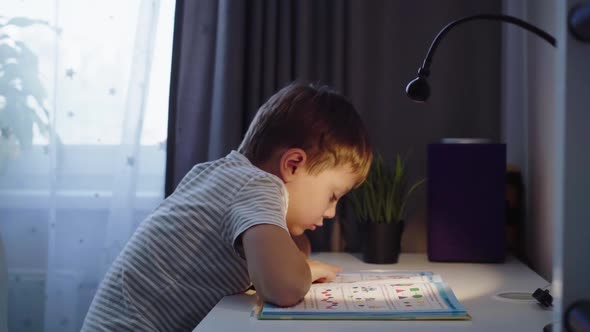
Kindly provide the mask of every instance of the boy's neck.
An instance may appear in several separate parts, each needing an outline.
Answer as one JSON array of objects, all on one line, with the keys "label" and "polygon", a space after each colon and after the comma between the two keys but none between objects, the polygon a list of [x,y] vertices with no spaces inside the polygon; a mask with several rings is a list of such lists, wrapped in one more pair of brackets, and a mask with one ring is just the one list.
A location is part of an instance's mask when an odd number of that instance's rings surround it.
[{"label": "boy's neck", "polygon": [[253,163],[255,166],[266,172],[274,175],[283,180],[283,179],[280,173],[280,155],[279,153],[275,153],[272,157],[265,161],[266,162],[255,164]]},{"label": "boy's neck", "polygon": [[273,160],[269,160],[261,164],[255,165],[256,166],[266,172],[274,175],[282,179],[279,171],[278,162],[277,162]]}]

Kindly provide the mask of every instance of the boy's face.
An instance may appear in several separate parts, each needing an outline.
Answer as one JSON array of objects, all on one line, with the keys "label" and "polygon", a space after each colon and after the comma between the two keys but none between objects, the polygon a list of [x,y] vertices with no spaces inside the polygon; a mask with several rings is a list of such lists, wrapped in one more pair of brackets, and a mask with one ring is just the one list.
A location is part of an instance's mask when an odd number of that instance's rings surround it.
[{"label": "boy's face", "polygon": [[349,192],[358,180],[358,175],[353,173],[349,166],[340,166],[333,168],[327,169],[317,174],[310,174],[305,167],[298,170],[296,176],[289,181],[285,183],[289,194],[289,198],[287,216],[287,225],[289,230],[292,235],[300,235],[307,229],[313,230],[317,227],[322,226],[323,218],[334,218],[336,211],[336,206],[339,199],[348,192]]}]

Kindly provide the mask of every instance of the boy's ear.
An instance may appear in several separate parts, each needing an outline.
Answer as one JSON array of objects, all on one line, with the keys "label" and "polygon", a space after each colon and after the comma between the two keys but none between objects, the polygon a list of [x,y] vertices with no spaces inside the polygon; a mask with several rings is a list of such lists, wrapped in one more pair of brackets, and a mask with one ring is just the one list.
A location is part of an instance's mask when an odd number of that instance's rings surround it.
[{"label": "boy's ear", "polygon": [[307,156],[304,150],[297,148],[293,148],[285,151],[282,155],[280,161],[280,175],[284,182],[291,182],[294,178],[300,174],[307,161]]}]

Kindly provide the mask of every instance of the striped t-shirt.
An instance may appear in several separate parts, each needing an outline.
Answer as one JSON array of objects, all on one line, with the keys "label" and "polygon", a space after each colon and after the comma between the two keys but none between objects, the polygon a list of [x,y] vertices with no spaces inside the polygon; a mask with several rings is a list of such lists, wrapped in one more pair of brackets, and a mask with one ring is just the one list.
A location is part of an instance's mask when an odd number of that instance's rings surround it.
[{"label": "striped t-shirt", "polygon": [[239,238],[246,229],[256,224],[274,224],[288,231],[285,220],[288,198],[286,189],[279,178],[252,165],[248,158],[233,150],[229,155],[218,160],[196,165],[182,180],[175,191],[140,225],[107,273],[96,294],[86,317],[82,331],[176,331],[193,329],[223,296],[243,292],[251,285]]}]

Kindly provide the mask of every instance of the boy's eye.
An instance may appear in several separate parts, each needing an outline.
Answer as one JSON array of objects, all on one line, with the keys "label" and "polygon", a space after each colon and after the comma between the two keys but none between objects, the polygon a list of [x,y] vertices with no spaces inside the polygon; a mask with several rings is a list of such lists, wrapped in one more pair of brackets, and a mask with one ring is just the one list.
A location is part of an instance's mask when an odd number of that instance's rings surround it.
[{"label": "boy's eye", "polygon": [[337,198],[335,194],[334,193],[330,199],[331,202],[337,201]]}]

